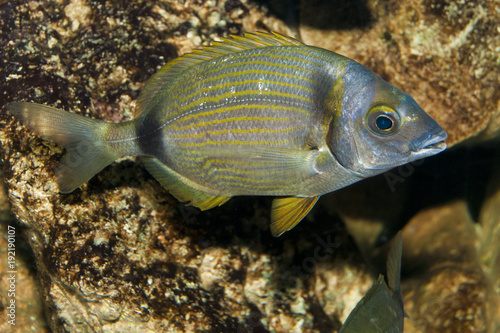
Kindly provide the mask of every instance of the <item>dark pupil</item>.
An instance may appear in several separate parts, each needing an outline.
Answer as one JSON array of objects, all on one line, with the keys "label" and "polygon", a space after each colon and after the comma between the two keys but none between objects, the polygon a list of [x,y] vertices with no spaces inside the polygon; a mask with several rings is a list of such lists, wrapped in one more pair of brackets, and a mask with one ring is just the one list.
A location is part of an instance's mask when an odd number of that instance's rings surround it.
[{"label": "dark pupil", "polygon": [[375,122],[376,122],[376,126],[381,130],[387,130],[391,128],[393,124],[393,122],[388,116],[382,115],[378,117],[377,118]]}]

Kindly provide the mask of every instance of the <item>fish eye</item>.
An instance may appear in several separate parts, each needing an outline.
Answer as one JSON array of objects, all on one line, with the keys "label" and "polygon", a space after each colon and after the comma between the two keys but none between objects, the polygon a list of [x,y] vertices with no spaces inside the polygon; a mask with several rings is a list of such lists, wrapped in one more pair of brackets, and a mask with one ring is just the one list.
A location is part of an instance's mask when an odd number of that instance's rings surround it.
[{"label": "fish eye", "polygon": [[378,105],[371,108],[368,113],[367,118],[367,125],[371,131],[378,135],[389,135],[395,133],[399,129],[400,125],[400,119],[399,115],[396,110],[392,108],[385,105]]},{"label": "fish eye", "polygon": [[381,130],[389,130],[394,124],[394,120],[388,116],[384,114],[380,114],[376,119],[375,122],[376,127]]}]

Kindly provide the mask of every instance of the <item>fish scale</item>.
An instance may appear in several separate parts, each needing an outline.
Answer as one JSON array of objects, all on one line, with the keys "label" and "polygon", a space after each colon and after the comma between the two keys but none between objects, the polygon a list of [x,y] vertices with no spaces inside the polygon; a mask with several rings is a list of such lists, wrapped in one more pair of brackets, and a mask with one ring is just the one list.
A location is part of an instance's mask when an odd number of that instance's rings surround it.
[{"label": "fish scale", "polygon": [[68,193],[79,187],[103,168],[121,156],[138,155],[152,175],[180,201],[204,210],[219,206],[236,195],[274,195],[271,217],[271,231],[275,237],[294,227],[312,208],[320,196],[411,161],[435,154],[445,149],[446,132],[422,110],[410,96],[384,81],[372,71],[352,60],[327,50],[306,45],[292,38],[272,33],[254,33],[239,37],[229,38],[171,61],[149,80],[138,99],[138,116],[131,121],[115,124],[90,119],[46,106],[30,103],[11,103],[8,108],[12,114],[25,123],[32,131],[65,147],[67,152],[57,171],[60,192]]},{"label": "fish scale", "polygon": [[[169,116],[190,112],[189,107],[197,107],[201,103],[207,104],[214,103],[213,99],[222,99],[230,97],[236,97],[240,100],[250,100],[261,101],[264,91],[258,88],[258,83],[263,83],[269,86],[269,101],[278,102],[283,93],[288,93],[287,97],[292,103],[303,102],[310,103],[313,93],[320,94],[319,90],[314,88],[321,86],[328,87],[329,85],[325,78],[327,74],[320,75],[321,64],[308,62],[299,57],[294,58],[294,66],[287,65],[286,67],[280,64],[281,57],[277,56],[270,58],[269,51],[262,54],[241,55],[243,63],[235,62],[229,62],[222,67],[223,59],[215,63],[209,63],[184,76],[182,82],[176,86],[177,81],[173,81],[174,88],[167,87],[163,88],[172,95],[182,96],[178,104],[188,103],[187,109],[170,110]],[[291,81],[289,77],[283,75],[292,70],[295,75],[304,79],[296,78]],[[278,55],[283,47],[273,47]],[[174,104],[176,100],[162,99]],[[230,76],[226,73],[228,68],[232,70]],[[238,96],[233,95],[239,92],[243,93]],[[279,105],[269,104],[273,107],[279,107]],[[316,86],[310,87],[316,81]],[[232,53],[229,57],[235,57]],[[253,61],[247,61],[250,57]],[[314,58],[319,62],[321,59]],[[203,80],[198,79],[203,76]],[[202,96],[205,92],[207,96]],[[158,97],[162,98],[161,93]]]}]

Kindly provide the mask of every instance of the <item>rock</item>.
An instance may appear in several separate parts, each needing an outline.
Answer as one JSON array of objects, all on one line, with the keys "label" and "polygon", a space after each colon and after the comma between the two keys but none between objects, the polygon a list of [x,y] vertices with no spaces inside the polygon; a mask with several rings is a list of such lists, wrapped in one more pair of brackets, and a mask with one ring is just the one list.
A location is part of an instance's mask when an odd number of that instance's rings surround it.
[{"label": "rock", "polygon": [[[496,293],[491,293],[490,284],[482,270],[478,257],[476,245],[478,240],[475,235],[474,222],[470,219],[465,201],[456,201],[423,211],[412,218],[404,230],[405,252],[404,262],[405,272],[410,272],[411,277],[405,280],[404,288],[405,310],[410,316],[406,326],[410,330],[425,327],[427,332],[494,332],[492,324],[496,318],[497,311],[495,309],[498,299]],[[453,224],[453,228],[448,227]]]},{"label": "rock", "polygon": [[2,278],[0,281],[0,302],[1,306],[0,311],[4,320],[0,324],[0,332],[24,332],[28,330],[43,333],[48,332],[47,325],[44,315],[44,308],[40,294],[33,264],[32,252],[27,243],[22,232],[22,228],[16,224],[15,218],[10,211],[10,205],[7,199],[5,187],[0,183],[0,253],[2,260],[0,260],[0,272],[2,272]]},{"label": "rock", "polygon": [[[493,325],[493,332],[500,330],[500,246],[498,241],[500,238],[500,173],[497,168],[493,173],[489,184],[488,185],[483,205],[481,208],[479,217],[478,240],[479,256],[486,276],[491,282],[491,316],[495,319]],[[500,157],[500,153],[497,149],[496,160]]]},{"label": "rock", "polygon": [[[480,215],[469,213],[464,207],[469,198],[459,198],[449,189],[439,196],[429,194],[463,180],[464,175],[472,175],[465,166],[490,152],[471,156],[458,151],[369,180],[321,199],[320,204],[298,227],[277,240],[270,235],[268,225],[270,202],[269,198],[236,198],[219,208],[203,212],[179,204],[133,158],[118,160],[72,194],[58,194],[53,172],[64,151],[52,143],[37,138],[9,116],[2,113],[1,146],[5,185],[12,210],[32,249],[50,329],[54,331],[259,332],[335,332],[373,282],[373,278],[385,265],[384,249],[376,247],[409,221],[404,231],[405,256],[412,262],[426,261],[437,252],[466,253],[463,259],[455,255],[438,257],[428,262],[423,275],[403,265],[403,290],[410,318],[407,322],[407,332],[472,327],[486,330],[492,326],[495,298],[485,292],[498,287],[495,241],[485,235],[496,235],[496,185],[490,185],[486,202],[474,203]],[[212,1],[143,1],[46,0],[0,2],[0,45],[3,51],[0,76],[7,78],[0,87],[1,105],[14,100],[35,101],[101,119],[118,122],[133,118],[137,96],[145,81],[169,60],[222,36],[269,28],[345,54],[367,65],[395,85],[408,92],[448,130],[451,145],[474,136],[493,137],[498,127],[498,84],[498,51],[498,34],[493,1],[482,1],[473,7],[454,1],[352,2],[325,10],[326,2],[301,2],[296,11],[272,3],[234,0]],[[39,308],[22,304],[18,309],[19,330],[45,329]],[[479,215],[485,236],[474,235],[471,219]],[[2,295],[0,310],[5,315],[7,300]],[[451,232],[462,240],[453,244],[447,234]],[[33,284],[29,287],[22,286],[27,295],[34,294]],[[475,242],[484,244],[477,253]],[[481,265],[479,254],[488,257]],[[30,324],[27,314],[37,318]],[[23,276],[32,277],[27,269]]]}]

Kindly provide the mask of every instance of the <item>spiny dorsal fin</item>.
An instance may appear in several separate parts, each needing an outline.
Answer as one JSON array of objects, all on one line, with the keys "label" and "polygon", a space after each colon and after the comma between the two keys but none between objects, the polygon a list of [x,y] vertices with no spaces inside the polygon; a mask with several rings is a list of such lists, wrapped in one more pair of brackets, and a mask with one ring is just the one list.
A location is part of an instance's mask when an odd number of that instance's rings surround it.
[{"label": "spiny dorsal fin", "polygon": [[148,81],[140,95],[138,101],[138,115],[144,110],[149,101],[164,87],[165,83],[169,81],[188,68],[202,62],[228,54],[240,52],[247,49],[260,48],[274,46],[295,46],[304,45],[303,43],[293,38],[276,33],[258,32],[248,33],[243,36],[232,36],[225,38],[220,42],[213,42],[212,46],[197,49],[190,53],[186,54],[171,61],[161,68],[159,72],[152,76]]}]

